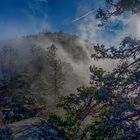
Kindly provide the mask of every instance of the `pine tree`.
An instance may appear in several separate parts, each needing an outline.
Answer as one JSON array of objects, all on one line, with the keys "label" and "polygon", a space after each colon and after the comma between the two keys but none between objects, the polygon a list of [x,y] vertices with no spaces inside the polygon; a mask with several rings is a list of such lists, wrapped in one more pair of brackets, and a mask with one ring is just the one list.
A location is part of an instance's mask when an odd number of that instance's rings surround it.
[{"label": "pine tree", "polygon": [[56,96],[58,96],[59,95],[61,90],[63,87],[65,79],[65,74],[63,72],[63,68],[64,70],[65,63],[61,62],[62,61],[58,58],[57,57],[57,49],[55,45],[53,45],[47,49],[47,54],[48,54],[47,58],[48,64],[48,80],[50,87],[51,93],[52,93]]},{"label": "pine tree", "polygon": [[97,18],[101,19],[101,24],[98,25],[101,26],[102,26],[106,24],[109,19],[113,16],[118,16],[124,13],[124,12],[128,12],[132,14],[139,14],[140,12],[140,1],[138,0],[105,0],[106,6],[106,8],[99,8],[97,12],[96,17]]},{"label": "pine tree", "polygon": [[53,114],[50,118],[50,122],[57,126],[63,128],[66,132],[68,139],[74,140],[76,139],[81,140],[86,139],[90,134],[90,139],[99,140],[110,139],[114,140],[127,139],[138,139],[140,136],[140,128],[139,124],[140,118],[140,97],[139,99],[140,91],[140,56],[139,58],[140,50],[140,41],[135,39],[127,38],[120,44],[122,44],[119,49],[114,49],[112,48],[108,50],[102,47],[95,47],[97,53],[92,56],[96,59],[120,59],[120,64],[113,71],[109,73],[100,68],[90,66],[91,76],[91,87],[84,87],[78,88],[78,94],[72,94],[69,96],[61,97],[58,106],[63,108],[66,112],[64,119]]},{"label": "pine tree", "polygon": [[[68,138],[66,139],[75,140],[75,139],[82,140],[88,139],[93,140],[138,140],[140,137],[140,128],[139,124],[140,120],[140,40],[134,39],[130,37],[126,37],[120,44],[119,49],[112,47],[108,49],[103,45],[99,45],[95,46],[95,54],[92,55],[92,58],[97,59],[116,59],[120,62],[116,68],[115,68],[109,73],[100,68],[93,66],[90,67],[91,75],[91,87],[84,87],[78,88],[78,94],[72,94],[69,96],[61,97],[58,106],[63,108],[66,112],[64,117],[60,117],[56,115],[52,114],[49,120],[54,125],[64,129]],[[106,0],[116,12],[109,11],[110,9],[106,11],[99,9],[97,17],[101,19],[103,24],[107,22],[108,18],[109,18],[113,15],[118,15],[126,11],[130,11],[134,13],[140,13],[140,0],[117,0],[119,1],[111,0]]]}]

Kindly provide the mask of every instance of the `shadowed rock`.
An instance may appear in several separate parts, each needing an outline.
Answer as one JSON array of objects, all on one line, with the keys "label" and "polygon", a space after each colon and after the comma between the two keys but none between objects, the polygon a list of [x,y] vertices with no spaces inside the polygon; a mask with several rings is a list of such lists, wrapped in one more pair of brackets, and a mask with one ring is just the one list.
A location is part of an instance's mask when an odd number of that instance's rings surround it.
[{"label": "shadowed rock", "polygon": [[65,135],[64,131],[60,130],[59,130],[53,126],[48,124],[45,120],[42,120],[38,118],[32,118],[34,119],[30,119],[14,123],[6,126],[0,129],[0,140],[65,140]]}]

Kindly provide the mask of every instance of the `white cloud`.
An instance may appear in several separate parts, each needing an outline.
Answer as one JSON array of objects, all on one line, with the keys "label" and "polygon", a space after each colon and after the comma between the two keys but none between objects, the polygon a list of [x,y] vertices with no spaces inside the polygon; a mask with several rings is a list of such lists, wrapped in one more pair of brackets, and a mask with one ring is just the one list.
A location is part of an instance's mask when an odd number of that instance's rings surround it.
[{"label": "white cloud", "polygon": [[136,15],[132,16],[132,17],[130,21],[130,25],[133,36],[137,38],[140,38],[140,16],[139,15]]},{"label": "white cloud", "polygon": [[[95,18],[95,13],[92,14],[88,15],[82,19],[75,22],[74,23],[77,27],[77,34],[78,34],[85,39],[90,40],[92,43],[97,44],[97,43],[104,44],[108,46],[113,45],[118,45],[125,36],[130,36],[138,38],[140,38],[140,16],[137,15],[129,16],[120,15],[122,16],[116,16],[112,17],[107,25],[103,27],[98,27],[98,23],[101,22],[96,19]],[[78,12],[77,12],[76,16],[77,18],[77,13],[78,15],[82,15],[83,11],[82,9],[86,9],[86,11],[90,10],[89,7],[91,8],[91,6],[87,3],[85,1],[83,5],[83,2],[82,2],[77,9]],[[81,14],[79,14],[80,12],[81,9]]]}]

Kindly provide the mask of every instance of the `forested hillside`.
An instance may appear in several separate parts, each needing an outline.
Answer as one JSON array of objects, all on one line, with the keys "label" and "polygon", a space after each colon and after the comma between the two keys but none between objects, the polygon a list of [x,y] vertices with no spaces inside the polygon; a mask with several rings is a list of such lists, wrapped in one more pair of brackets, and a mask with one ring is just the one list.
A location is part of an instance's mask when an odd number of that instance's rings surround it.
[{"label": "forested hillside", "polygon": [[[77,140],[140,140],[140,39],[132,36],[127,36],[123,35],[123,39],[115,46],[107,46],[103,44],[92,44],[89,40],[84,40],[78,36],[61,32],[41,32],[37,34],[24,36],[13,39],[6,40],[0,42],[0,127],[0,140]],[[124,18],[127,16],[139,16],[140,6],[140,0],[105,0],[105,7],[97,8],[96,13],[96,17],[99,21],[98,28],[102,29],[109,23],[111,18],[122,16]],[[93,12],[92,10],[72,22],[76,22],[84,18]],[[112,29],[116,30],[117,26]]]}]

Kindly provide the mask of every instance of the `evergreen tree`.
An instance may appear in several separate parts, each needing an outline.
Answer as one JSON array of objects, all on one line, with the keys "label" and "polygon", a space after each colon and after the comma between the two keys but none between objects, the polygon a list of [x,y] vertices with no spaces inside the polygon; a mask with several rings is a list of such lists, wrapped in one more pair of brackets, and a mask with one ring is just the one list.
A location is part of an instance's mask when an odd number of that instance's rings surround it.
[{"label": "evergreen tree", "polygon": [[65,74],[63,72],[63,68],[64,70],[65,63],[61,62],[62,61],[58,58],[57,53],[57,49],[55,45],[53,45],[47,49],[47,53],[48,57],[47,55],[48,65],[48,80],[50,87],[51,94],[52,93],[57,97],[60,93],[60,92],[63,87],[65,79]]},{"label": "evergreen tree", "polygon": [[[140,97],[139,99],[140,91],[140,56],[139,58],[140,50],[140,41],[135,39],[127,38],[120,44],[122,44],[118,50],[113,48],[109,49],[102,48],[103,46],[99,47],[95,47],[98,53],[97,53],[92,56],[96,59],[120,59],[120,63],[117,68],[114,68],[113,72],[107,73],[103,69],[92,66],[90,67],[91,75],[91,87],[84,87],[78,88],[78,94],[74,94],[65,97],[61,97],[58,106],[63,108],[66,112],[65,117],[63,118],[53,115],[50,118],[50,122],[57,126],[62,127],[66,132],[68,139],[74,140],[77,139],[79,140],[86,139],[104,140],[109,139],[115,140],[126,139],[138,139],[140,136],[140,128],[139,124],[140,118]],[[90,135],[90,138],[87,137]]]},{"label": "evergreen tree", "polygon": [[97,18],[101,19],[101,24],[98,25],[101,26],[105,25],[108,20],[109,19],[113,16],[118,16],[124,13],[124,12],[128,12],[132,14],[139,14],[140,12],[140,1],[138,0],[105,0],[106,4],[106,8],[99,8],[96,15]]},{"label": "evergreen tree", "polygon": [[[61,97],[58,106],[63,108],[65,111],[65,117],[60,117],[53,114],[50,117],[49,121],[55,125],[60,127],[64,129],[67,135],[67,139],[74,140],[76,139],[81,140],[87,139],[94,140],[138,140],[140,137],[140,124],[139,126],[140,119],[140,41],[129,37],[126,37],[121,43],[118,49],[112,47],[108,49],[103,45],[99,45],[95,46],[96,53],[91,56],[95,59],[117,59],[119,62],[118,66],[109,73],[100,68],[93,66],[90,67],[91,75],[91,87],[84,87],[78,88],[78,94],[72,94],[69,96]],[[107,22],[108,18],[109,18],[113,15],[118,15],[126,11],[131,11],[134,13],[139,13],[140,9],[139,7],[140,5],[139,0],[121,0],[115,1],[111,0],[107,0],[111,7],[115,9],[115,12],[109,11],[104,11],[101,9],[99,9],[97,17],[102,19],[102,25]]]}]

